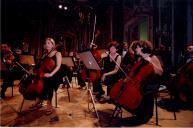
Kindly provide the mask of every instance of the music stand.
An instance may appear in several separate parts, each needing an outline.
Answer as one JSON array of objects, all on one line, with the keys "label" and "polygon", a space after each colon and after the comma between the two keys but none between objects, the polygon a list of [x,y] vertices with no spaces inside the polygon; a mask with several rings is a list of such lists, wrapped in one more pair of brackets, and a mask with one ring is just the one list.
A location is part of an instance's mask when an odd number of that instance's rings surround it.
[{"label": "music stand", "polygon": [[75,63],[74,65],[74,61],[72,57],[70,56],[64,56],[66,57],[62,57],[62,64],[64,64],[68,66],[69,67],[74,67]]},{"label": "music stand", "polygon": [[34,56],[30,55],[20,55],[19,58],[19,62],[22,64],[31,65],[35,65]]},{"label": "music stand", "polygon": [[[101,70],[96,60],[90,51],[88,50],[89,51],[84,51],[79,53],[80,58],[83,62],[86,67],[89,71],[89,75],[90,77],[90,70]],[[91,89],[91,83],[90,78],[88,78],[88,85],[86,85],[88,94],[90,95],[92,101],[93,107],[97,116],[98,120],[100,120],[99,117],[96,107],[95,103]],[[88,102],[88,110],[89,108],[89,100]]]}]

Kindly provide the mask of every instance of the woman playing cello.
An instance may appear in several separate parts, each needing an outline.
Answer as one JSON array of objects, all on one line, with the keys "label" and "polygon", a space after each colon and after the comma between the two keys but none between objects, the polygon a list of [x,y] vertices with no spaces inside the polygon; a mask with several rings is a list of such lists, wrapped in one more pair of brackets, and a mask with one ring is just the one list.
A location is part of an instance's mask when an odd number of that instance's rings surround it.
[{"label": "woman playing cello", "polygon": [[57,73],[59,70],[61,66],[62,57],[60,52],[59,52],[55,49],[55,41],[51,38],[46,38],[44,46],[44,50],[49,54],[45,57],[52,60],[55,62],[55,65],[52,71],[44,73],[43,78],[44,76],[44,83],[43,90],[41,95],[36,97],[35,104],[33,104],[30,108],[30,110],[35,110],[43,106],[41,100],[43,99],[47,99],[47,109],[45,114],[47,115],[51,114],[53,110],[51,102],[52,100],[54,88],[57,86]]},{"label": "woman playing cello", "polygon": [[163,70],[160,63],[159,59],[154,55],[152,53],[153,47],[151,42],[147,41],[136,41],[132,46],[132,48],[136,56],[138,56],[138,60],[131,69],[128,75],[125,80],[121,80],[114,84],[112,90],[111,88],[110,96],[114,101],[116,104],[120,105],[134,114],[135,116],[131,117],[125,121],[129,124],[134,125],[141,123],[145,123],[151,118],[153,114],[154,96],[157,90],[157,75],[162,75]]}]

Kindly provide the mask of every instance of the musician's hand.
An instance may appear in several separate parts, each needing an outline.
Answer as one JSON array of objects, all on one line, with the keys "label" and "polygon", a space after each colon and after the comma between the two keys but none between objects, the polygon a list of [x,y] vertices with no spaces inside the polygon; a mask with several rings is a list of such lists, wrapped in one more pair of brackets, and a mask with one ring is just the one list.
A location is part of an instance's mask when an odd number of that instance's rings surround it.
[{"label": "musician's hand", "polygon": [[129,80],[126,78],[122,81],[125,83]]},{"label": "musician's hand", "polygon": [[101,78],[101,81],[104,82],[106,75],[104,73]]},{"label": "musician's hand", "polygon": [[149,55],[145,54],[141,57],[145,58],[143,59],[149,62],[151,61],[151,57]]},{"label": "musician's hand", "polygon": [[52,74],[50,73],[45,73],[44,76],[45,77],[47,78],[52,77]]}]

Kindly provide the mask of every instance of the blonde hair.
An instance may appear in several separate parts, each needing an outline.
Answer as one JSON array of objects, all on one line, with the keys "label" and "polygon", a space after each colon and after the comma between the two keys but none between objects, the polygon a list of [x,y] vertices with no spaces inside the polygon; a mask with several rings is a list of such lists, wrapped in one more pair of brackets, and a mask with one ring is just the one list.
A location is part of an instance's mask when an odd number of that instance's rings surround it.
[{"label": "blonde hair", "polygon": [[55,42],[53,38],[48,37],[48,38],[45,39],[48,40],[54,45],[52,46],[55,46]]}]

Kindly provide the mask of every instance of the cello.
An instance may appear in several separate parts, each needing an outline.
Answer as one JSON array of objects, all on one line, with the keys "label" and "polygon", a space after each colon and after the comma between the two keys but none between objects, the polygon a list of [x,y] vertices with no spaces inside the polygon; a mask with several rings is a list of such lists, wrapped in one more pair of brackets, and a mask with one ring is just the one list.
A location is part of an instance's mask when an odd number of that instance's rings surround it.
[{"label": "cello", "polygon": [[110,97],[115,103],[116,104],[120,105],[126,109],[126,110],[133,111],[139,106],[143,97],[143,93],[141,87],[142,83],[145,81],[154,74],[154,70],[153,65],[143,59],[134,64],[134,66],[132,67],[128,77],[126,81],[122,79],[115,83],[111,90],[110,95]]},{"label": "cello", "polygon": [[55,61],[47,56],[53,51],[61,45],[56,45],[51,51],[46,54],[43,55],[40,60],[38,64],[36,70],[35,68],[32,74],[27,74],[27,76],[23,76],[27,78],[25,78],[20,82],[19,87],[19,91],[23,96],[26,99],[30,100],[34,100],[36,97],[36,96],[41,94],[43,89],[44,83],[44,74],[50,72],[54,69],[55,65]]},{"label": "cello", "polygon": [[190,102],[190,104],[193,100],[193,60],[192,60],[188,63],[187,63],[181,67],[177,75],[176,74],[176,78],[174,78],[174,82],[173,87],[170,87],[171,89],[176,90],[175,94],[181,101],[186,102]]}]

